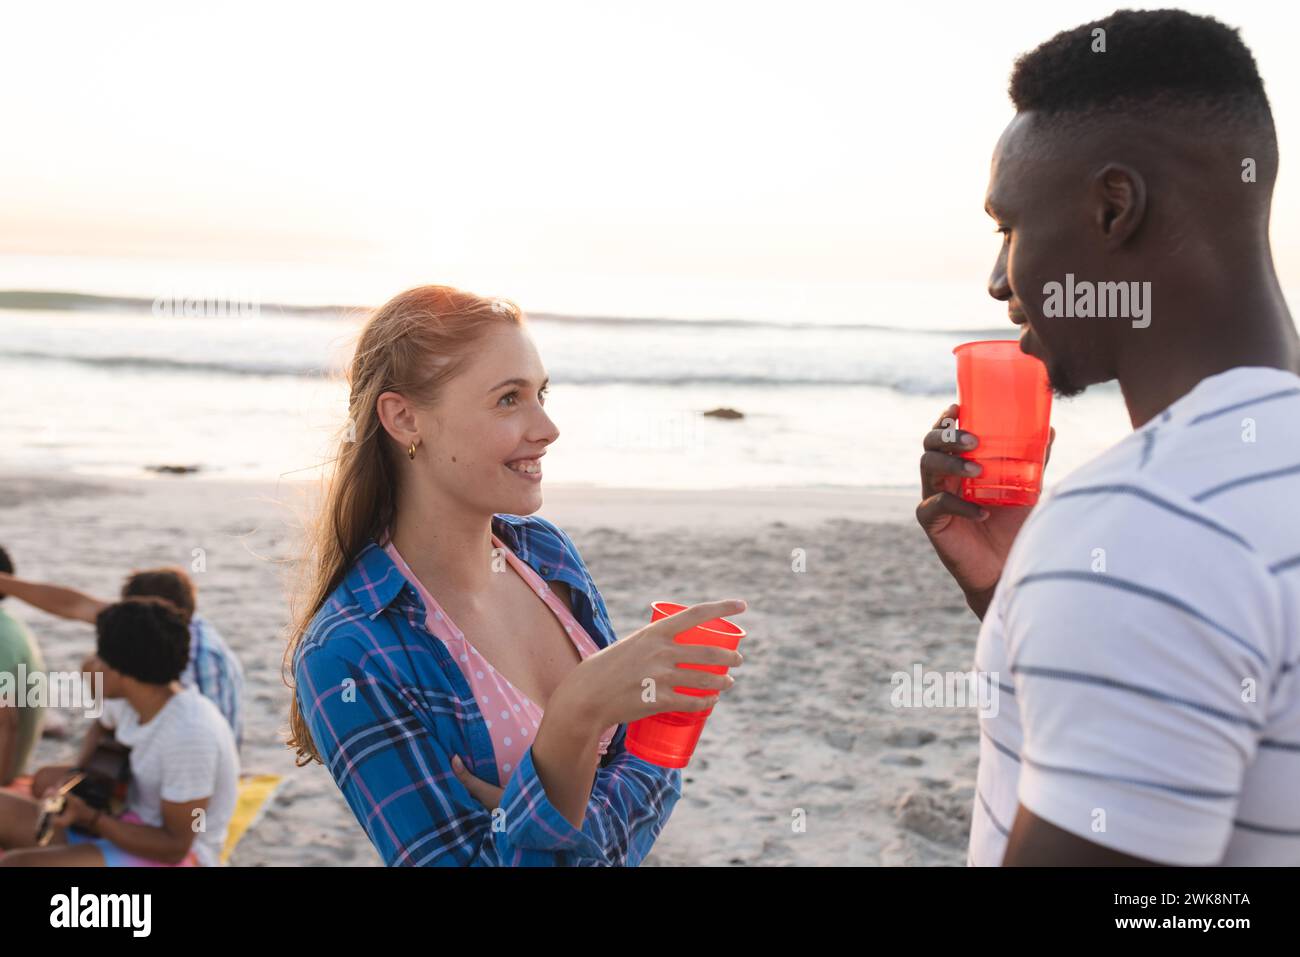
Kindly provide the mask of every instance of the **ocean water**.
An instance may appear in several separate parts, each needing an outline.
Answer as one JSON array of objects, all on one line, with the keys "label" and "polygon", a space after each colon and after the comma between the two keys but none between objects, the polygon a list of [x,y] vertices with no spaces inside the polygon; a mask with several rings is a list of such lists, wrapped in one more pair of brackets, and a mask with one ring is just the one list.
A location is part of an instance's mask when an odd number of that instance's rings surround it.
[{"label": "ocean water", "polygon": [[[562,433],[547,456],[547,482],[606,486],[666,488],[754,488],[845,487],[916,490],[921,437],[955,395],[954,345],[976,338],[1010,338],[1014,327],[975,320],[926,319],[924,291],[908,291],[909,309],[787,310],[778,318],[657,319],[530,314],[530,327],[552,380],[547,407]],[[358,311],[258,305],[256,315],[159,316],[145,299],[42,296],[37,309],[21,295],[0,293],[0,434],[6,468],[89,474],[148,475],[151,464],[197,465],[203,474],[241,478],[312,477],[328,463],[347,406],[341,374],[364,314]],[[1128,422],[1117,389],[1108,385],[1054,406],[1058,436],[1048,483],[1128,434]],[[701,414],[716,407],[736,408],[744,418],[726,421]]]}]

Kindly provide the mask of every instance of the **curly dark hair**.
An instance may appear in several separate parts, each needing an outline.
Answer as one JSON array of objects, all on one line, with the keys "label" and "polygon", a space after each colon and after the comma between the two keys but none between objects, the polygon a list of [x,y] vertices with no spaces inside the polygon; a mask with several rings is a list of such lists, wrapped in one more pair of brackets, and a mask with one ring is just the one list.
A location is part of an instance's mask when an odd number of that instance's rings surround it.
[{"label": "curly dark hair", "polygon": [[195,590],[192,579],[184,570],[176,566],[168,566],[159,568],[133,571],[124,584],[121,591],[121,598],[137,596],[156,596],[168,600],[184,614],[187,622],[193,616],[196,606]]},{"label": "curly dark hair", "polygon": [[96,627],[98,636],[97,651],[99,658],[111,668],[146,684],[165,685],[179,678],[189,661],[190,637],[187,616],[167,599],[151,596],[136,596],[107,606],[96,617]]},{"label": "curly dark hair", "polygon": [[[1037,111],[1048,117],[1112,112],[1153,113],[1179,107],[1198,110],[1214,121],[1273,125],[1270,108],[1254,58],[1236,30],[1215,19],[1175,9],[1148,11],[1120,10],[1104,18],[1059,33],[1016,61],[1008,90],[1017,111]],[[1093,51],[1093,33],[1098,29],[1105,31],[1105,52]]]}]

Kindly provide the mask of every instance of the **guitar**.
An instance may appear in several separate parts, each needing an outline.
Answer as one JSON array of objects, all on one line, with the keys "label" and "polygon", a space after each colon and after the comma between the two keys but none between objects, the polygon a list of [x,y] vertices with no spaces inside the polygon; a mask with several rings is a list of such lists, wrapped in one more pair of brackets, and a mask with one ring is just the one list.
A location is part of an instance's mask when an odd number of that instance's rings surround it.
[{"label": "guitar", "polygon": [[[53,835],[53,821],[66,807],[68,794],[74,794],[95,809],[111,814],[114,803],[125,799],[130,776],[129,749],[111,737],[101,739],[85,765],[73,769],[69,778],[61,784],[56,792],[43,799],[36,829],[37,846],[47,846]],[[91,836],[95,836],[75,825],[72,830]]]}]

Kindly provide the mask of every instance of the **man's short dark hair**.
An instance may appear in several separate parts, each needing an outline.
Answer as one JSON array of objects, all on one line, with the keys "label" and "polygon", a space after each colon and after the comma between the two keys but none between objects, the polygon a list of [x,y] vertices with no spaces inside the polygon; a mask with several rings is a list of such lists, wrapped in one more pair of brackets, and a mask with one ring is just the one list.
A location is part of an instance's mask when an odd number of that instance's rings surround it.
[{"label": "man's short dark hair", "polygon": [[[0,546],[0,573],[10,574],[14,574],[14,567],[11,559],[8,553],[3,546]],[[6,597],[4,593],[0,591],[0,601]]]},{"label": "man's short dark hair", "polygon": [[[1174,9],[1148,11],[1119,10],[1105,18],[1060,33],[1016,61],[1008,90],[1017,111],[1036,111],[1047,117],[1092,116],[1108,113],[1155,115],[1173,108],[1197,110],[1209,121],[1272,127],[1272,115],[1255,60],[1236,30],[1214,19]],[[1097,28],[1105,31],[1105,52],[1093,52],[1093,33]]]},{"label": "man's short dark hair", "polygon": [[195,591],[193,583],[188,574],[181,568],[173,566],[154,569],[133,571],[123,586],[121,593],[122,598],[137,596],[153,596],[167,599],[184,614],[187,624],[193,615],[196,607]]},{"label": "man's short dark hair", "polygon": [[148,684],[165,685],[179,678],[189,661],[190,635],[186,616],[166,599],[149,596],[127,598],[102,609],[95,620],[98,637],[97,652],[100,659],[114,670]]}]

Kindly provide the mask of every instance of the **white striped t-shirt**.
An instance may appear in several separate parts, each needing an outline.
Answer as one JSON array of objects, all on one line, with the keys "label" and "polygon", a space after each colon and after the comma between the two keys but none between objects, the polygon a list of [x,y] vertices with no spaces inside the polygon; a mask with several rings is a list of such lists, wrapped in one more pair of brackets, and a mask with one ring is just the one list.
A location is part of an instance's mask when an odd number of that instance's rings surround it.
[{"label": "white striped t-shirt", "polygon": [[1274,369],[1241,367],[1207,378],[1168,409],[1045,495],[1019,532],[978,638],[975,668],[999,687],[999,707],[980,719],[981,743],[970,843],[970,864],[999,865],[1019,806],[1086,840],[1154,862],[1177,865],[1300,865],[1300,393],[1300,376]]}]

